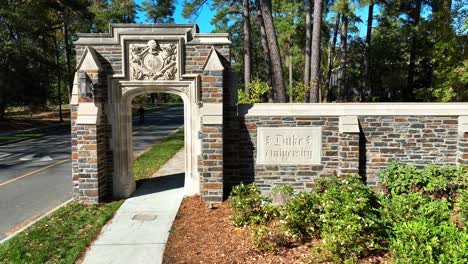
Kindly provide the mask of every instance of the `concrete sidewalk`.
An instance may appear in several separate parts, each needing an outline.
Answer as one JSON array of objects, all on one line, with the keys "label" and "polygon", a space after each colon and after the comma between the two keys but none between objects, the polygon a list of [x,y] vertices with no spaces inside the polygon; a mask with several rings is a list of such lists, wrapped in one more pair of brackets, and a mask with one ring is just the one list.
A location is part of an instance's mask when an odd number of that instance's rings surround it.
[{"label": "concrete sidewalk", "polygon": [[162,263],[162,259],[166,242],[172,225],[183,197],[184,171],[184,148],[177,153],[165,164],[161,168],[156,174],[160,176],[146,180],[130,198],[126,200],[109,223],[105,225],[99,236],[87,251],[82,263],[89,264],[145,263]]}]

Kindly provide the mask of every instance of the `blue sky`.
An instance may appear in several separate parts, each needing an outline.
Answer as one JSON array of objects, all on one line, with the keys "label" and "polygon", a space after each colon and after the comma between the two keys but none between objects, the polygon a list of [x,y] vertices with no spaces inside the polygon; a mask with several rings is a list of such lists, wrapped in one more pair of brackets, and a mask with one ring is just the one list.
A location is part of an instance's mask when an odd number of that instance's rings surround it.
[{"label": "blue sky", "polygon": [[[210,9],[210,2],[205,6],[201,12],[200,16],[194,21],[190,21],[189,19],[184,19],[181,14],[182,14],[182,10],[183,0],[176,0],[176,9],[174,15],[175,23],[197,23],[200,29],[200,33],[208,33],[212,31],[215,27],[210,23],[216,12]],[[361,17],[362,23],[358,23],[356,25],[359,29],[359,36],[365,37],[366,33],[366,28],[368,11],[368,7],[364,7],[357,10],[357,14]],[[146,19],[145,14],[141,12],[138,13],[138,18],[137,23],[145,23]],[[134,0],[139,6],[143,0]],[[374,9],[374,17],[379,10]]]},{"label": "blue sky", "polygon": [[[176,8],[174,16],[175,22],[180,24],[189,23],[194,23],[198,24],[201,33],[207,33],[211,32],[215,27],[210,23],[216,12],[210,9],[211,4],[209,3],[204,7],[199,17],[195,21],[191,21],[182,17],[182,10],[183,0],[175,0],[176,4]],[[141,23],[145,23],[146,19],[144,13],[140,12],[138,14],[138,18],[137,22]],[[143,0],[134,0],[139,6]]]}]

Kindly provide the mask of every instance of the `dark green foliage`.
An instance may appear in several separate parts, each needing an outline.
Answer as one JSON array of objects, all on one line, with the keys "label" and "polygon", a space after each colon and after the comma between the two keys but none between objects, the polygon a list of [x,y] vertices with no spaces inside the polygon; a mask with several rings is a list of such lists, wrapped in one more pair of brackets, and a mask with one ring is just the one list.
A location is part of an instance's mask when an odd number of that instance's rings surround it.
[{"label": "dark green foliage", "polygon": [[154,23],[174,23],[174,19],[173,17],[175,9],[174,0],[146,0],[142,2],[141,10],[146,13],[147,21]]},{"label": "dark green foliage", "polygon": [[451,213],[450,205],[446,199],[438,200],[431,200],[425,197],[420,193],[412,193],[395,195],[390,198],[381,197],[380,202],[381,206],[379,210],[382,224],[386,227],[388,232],[392,233],[393,227],[398,226],[402,223],[413,220],[414,218],[419,217],[431,219],[437,223],[440,223],[449,220]]},{"label": "dark green foliage", "polygon": [[230,195],[229,204],[233,211],[233,216],[230,218],[234,225],[239,226],[244,226],[250,224],[264,224],[277,217],[278,213],[277,208],[271,205],[271,199],[263,197],[255,184],[245,185],[242,183],[233,188]]},{"label": "dark green foliage", "polygon": [[464,222],[465,226],[468,226],[468,190],[466,189],[462,191],[461,190],[460,195],[457,200],[457,206],[461,217]]},{"label": "dark green foliage", "polygon": [[[386,188],[386,192],[377,194],[364,184],[359,175],[350,175],[339,177],[329,177],[317,180],[313,190],[293,194],[290,186],[278,185],[272,193],[287,193],[292,195],[282,207],[272,207],[269,199],[263,198],[255,185],[241,185],[235,188],[230,203],[235,213],[233,219],[238,225],[261,224],[253,229],[252,240],[256,250],[276,250],[289,244],[313,238],[320,238],[321,242],[319,246],[315,247],[310,257],[312,262],[332,261],[336,263],[357,263],[360,258],[381,250],[387,249],[394,263],[468,263],[468,230],[466,226],[468,197],[466,181],[467,169],[463,167],[430,165],[420,169],[413,166],[394,163],[383,170],[382,175]],[[269,208],[276,208],[273,214]]]},{"label": "dark green foliage", "polygon": [[393,162],[385,169],[381,171],[380,176],[384,184],[390,195],[406,194],[412,192],[421,192],[434,198],[446,197],[450,199],[453,199],[458,191],[468,188],[468,171],[465,167],[459,166],[445,166],[429,165],[422,169],[419,169],[410,164],[404,165],[399,162]]},{"label": "dark green foliage", "polygon": [[374,208],[376,199],[372,190],[363,183],[358,175],[349,175],[344,177],[332,177],[320,180],[318,189],[320,205],[320,222],[322,245],[330,255],[334,261],[356,260],[360,256],[377,248],[376,235],[378,226],[376,220],[376,212]]},{"label": "dark green foliage", "polygon": [[285,204],[281,211],[281,219],[285,230],[294,237],[317,236],[319,231],[318,227],[319,227],[320,212],[319,208],[320,198],[316,193],[310,192],[300,192],[291,198],[289,202]]},{"label": "dark green foliage", "polygon": [[394,236],[389,238],[389,248],[391,252],[394,263],[467,263],[468,257],[468,234],[467,229],[459,230],[453,223],[446,221],[439,223],[432,218],[427,218],[423,216],[416,216],[413,220],[402,222],[394,226],[393,230]]},{"label": "dark green foliage", "polygon": [[452,220],[452,216],[456,215],[454,210],[457,206],[463,220],[463,209],[466,209],[466,203],[463,207],[463,201],[467,188],[467,169],[463,167],[430,165],[422,169],[418,169],[411,165],[403,165],[399,163],[392,163],[381,175],[387,189],[387,194],[380,197],[380,204],[381,224],[386,227],[390,252],[395,263],[467,263],[468,255],[468,233],[466,227],[459,229]]}]

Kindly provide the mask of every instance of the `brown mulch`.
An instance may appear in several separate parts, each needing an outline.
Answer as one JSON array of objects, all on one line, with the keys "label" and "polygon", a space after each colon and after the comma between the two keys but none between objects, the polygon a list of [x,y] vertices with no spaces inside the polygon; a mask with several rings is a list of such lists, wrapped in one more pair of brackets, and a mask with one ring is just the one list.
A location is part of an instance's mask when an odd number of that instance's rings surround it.
[{"label": "brown mulch", "polygon": [[[300,245],[294,245],[289,248],[281,248],[276,251],[258,252],[254,250],[251,240],[251,231],[247,228],[236,228],[230,223],[229,218],[231,211],[226,201],[212,209],[209,209],[207,204],[202,201],[199,195],[184,198],[171,231],[165,250],[163,263],[169,264],[182,263],[273,263],[310,263],[311,259],[307,257],[311,252],[313,247],[318,241],[307,242]],[[389,263],[383,256],[374,256],[363,260],[359,263]]]},{"label": "brown mulch", "polygon": [[[0,120],[0,125],[1,131],[10,131],[27,129],[43,127],[51,125],[60,123],[59,118],[59,113],[58,109],[53,109],[44,111],[31,115],[24,111],[8,112],[5,120]],[[62,109],[62,115],[64,120],[67,121],[70,119],[70,111],[68,107]]]}]

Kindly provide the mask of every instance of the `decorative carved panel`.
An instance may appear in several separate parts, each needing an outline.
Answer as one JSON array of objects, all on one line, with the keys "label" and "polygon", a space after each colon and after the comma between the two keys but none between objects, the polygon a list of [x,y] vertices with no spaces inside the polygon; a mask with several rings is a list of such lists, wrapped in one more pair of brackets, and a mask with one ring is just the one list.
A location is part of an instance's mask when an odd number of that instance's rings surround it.
[{"label": "decorative carved panel", "polygon": [[129,45],[130,67],[130,80],[175,80],[178,74],[177,56],[178,50],[177,43],[161,43],[155,40],[151,40],[144,44],[139,44],[133,43]]}]

